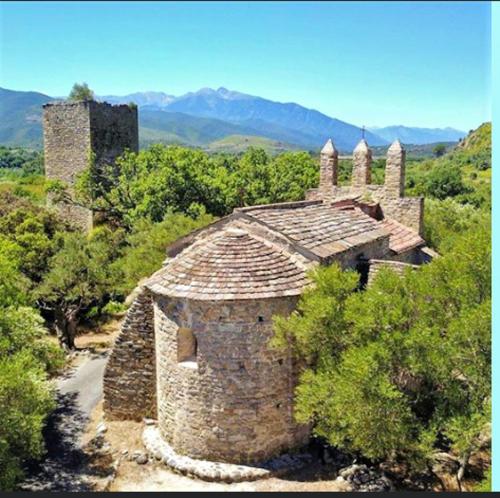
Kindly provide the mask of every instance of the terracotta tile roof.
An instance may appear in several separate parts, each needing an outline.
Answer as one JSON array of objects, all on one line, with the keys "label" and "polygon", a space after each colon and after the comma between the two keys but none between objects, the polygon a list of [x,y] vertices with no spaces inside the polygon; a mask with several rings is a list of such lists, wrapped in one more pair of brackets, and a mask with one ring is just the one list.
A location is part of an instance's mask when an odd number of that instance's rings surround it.
[{"label": "terracotta tile roof", "polygon": [[282,248],[247,231],[227,225],[222,229],[194,243],[169,262],[166,266],[154,274],[145,285],[154,292],[171,296],[205,300],[255,299],[299,295],[308,281],[306,277],[307,267],[299,257],[291,254]]},{"label": "terracotta tile roof", "polygon": [[392,219],[387,218],[379,222],[390,234],[390,238],[389,245],[390,249],[397,253],[401,253],[425,244],[424,239],[415,231]]},{"label": "terracotta tile roof", "polygon": [[285,235],[295,242],[321,257],[327,257],[339,252],[345,251],[351,247],[369,242],[388,235],[380,223],[366,214],[361,209],[352,206],[341,208],[321,203],[296,207],[290,207],[248,208],[244,210],[245,214],[265,224],[272,229]]}]

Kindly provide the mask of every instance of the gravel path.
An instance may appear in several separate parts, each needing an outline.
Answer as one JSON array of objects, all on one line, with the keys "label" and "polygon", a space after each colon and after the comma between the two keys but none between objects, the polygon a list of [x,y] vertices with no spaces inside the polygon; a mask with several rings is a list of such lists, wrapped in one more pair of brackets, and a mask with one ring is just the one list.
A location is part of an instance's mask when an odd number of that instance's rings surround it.
[{"label": "gravel path", "polygon": [[85,455],[81,448],[81,438],[88,423],[92,411],[102,397],[102,390],[103,376],[107,355],[103,354],[91,354],[78,366],[62,376],[57,383],[57,407],[49,417],[44,431],[44,435],[47,453],[44,459],[39,462],[28,465],[27,470],[27,479],[19,486],[21,490],[37,491],[41,490],[50,491],[89,491],[93,489],[89,477]]}]

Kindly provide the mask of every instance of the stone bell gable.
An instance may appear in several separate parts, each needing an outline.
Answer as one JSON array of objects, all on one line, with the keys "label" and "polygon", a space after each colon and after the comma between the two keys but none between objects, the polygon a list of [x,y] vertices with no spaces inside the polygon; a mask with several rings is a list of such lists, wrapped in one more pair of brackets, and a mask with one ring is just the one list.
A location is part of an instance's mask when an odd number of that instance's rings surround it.
[{"label": "stone bell gable", "polygon": [[[46,176],[49,179],[62,181],[72,187],[75,183],[78,175],[89,166],[92,154],[96,167],[114,162],[125,150],[138,151],[138,127],[137,108],[126,105],[113,105],[103,102],[89,101],[65,102],[49,102],[43,106],[44,157]],[[91,230],[93,222],[92,211],[82,207],[61,203],[56,206],[62,217],[85,231]],[[51,203],[50,195],[47,202]]]},{"label": "stone bell gable", "polygon": [[[421,236],[423,232],[423,213],[424,199],[420,197],[406,197],[404,191],[406,160],[406,153],[401,143],[397,140],[388,148],[386,163],[384,184],[376,185],[371,183],[372,152],[364,138],[358,143],[353,153],[353,166],[351,180],[351,184],[347,186],[338,186],[337,182],[332,182],[328,168],[320,167],[320,188],[309,190],[306,195],[307,200],[321,200],[338,201],[348,199],[361,201],[367,204],[379,205],[381,217],[392,219],[415,231]],[[330,139],[321,153],[321,164],[337,164],[338,153]]]}]

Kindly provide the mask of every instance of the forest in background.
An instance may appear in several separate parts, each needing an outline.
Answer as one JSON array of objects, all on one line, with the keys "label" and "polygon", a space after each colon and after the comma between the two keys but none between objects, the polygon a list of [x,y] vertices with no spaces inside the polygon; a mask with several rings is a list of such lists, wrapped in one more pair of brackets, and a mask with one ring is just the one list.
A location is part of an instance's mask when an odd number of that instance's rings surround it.
[{"label": "forest in background", "polygon": [[[277,338],[293,338],[297,354],[309,361],[298,391],[298,417],[314,424],[316,434],[338,448],[374,460],[403,462],[409,472],[432,472],[437,452],[449,452],[456,457],[458,482],[467,476],[468,463],[481,441],[490,416],[490,287],[491,124],[487,123],[468,135],[456,148],[437,158],[407,161],[406,195],[425,195],[425,239],[443,256],[417,273],[396,280],[391,272],[381,272],[372,288],[356,294],[355,275],[330,268],[315,273],[316,289],[303,296],[298,312],[287,321],[277,322]],[[306,190],[318,184],[318,158],[307,152],[287,152],[273,156],[253,146],[241,154],[211,153],[175,146],[154,145],[137,153],[127,153],[118,162],[119,168],[106,168],[96,173],[91,166],[78,180],[76,202],[93,208],[107,220],[86,236],[61,221],[44,203],[48,191],[62,200],[68,196],[63,184],[44,180],[42,154],[22,149],[0,148],[0,417],[4,422],[0,429],[0,489],[11,489],[22,475],[23,463],[43,455],[42,426],[54,403],[50,379],[64,364],[64,350],[71,350],[80,326],[106,320],[126,308],[124,301],[140,280],[159,268],[165,257],[165,247],[181,236],[231,212],[235,207],[303,199]],[[373,183],[383,183],[384,159],[375,159],[372,168]],[[352,163],[348,158],[340,160],[340,183],[349,182]],[[444,368],[442,358],[448,358],[454,369]],[[60,346],[48,339],[56,333]]]}]

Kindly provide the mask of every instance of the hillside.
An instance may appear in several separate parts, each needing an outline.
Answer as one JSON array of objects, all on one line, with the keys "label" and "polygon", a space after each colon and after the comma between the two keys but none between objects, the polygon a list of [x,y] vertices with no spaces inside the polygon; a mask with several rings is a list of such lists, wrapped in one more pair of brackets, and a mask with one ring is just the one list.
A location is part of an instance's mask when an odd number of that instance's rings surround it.
[{"label": "hillside", "polygon": [[373,132],[391,143],[398,138],[402,143],[420,145],[441,142],[456,142],[465,136],[465,132],[448,127],[446,128],[428,128],[412,127],[397,125],[399,126],[377,127],[368,128]]},{"label": "hillside", "polygon": [[268,154],[273,155],[296,148],[292,145],[257,136],[241,135],[232,135],[213,142],[205,149],[209,152],[224,152],[238,154],[244,152],[249,147],[256,147],[264,149]]},{"label": "hillside", "polygon": [[[205,89],[178,97],[159,92],[141,92],[127,95],[123,97],[109,96],[97,98],[114,103],[128,103],[132,101],[139,105],[140,126],[141,144],[147,144],[156,141],[197,146],[205,146],[230,135],[246,135],[257,136],[307,149],[319,149],[330,136],[334,137],[338,148],[349,153],[359,140],[362,132],[358,127],[293,103],[280,103],[219,88],[218,90]],[[41,120],[41,105],[54,99],[38,92],[19,92],[11,90],[3,90],[0,94],[0,113],[3,121],[0,130],[0,144],[22,146],[40,146],[42,141]],[[367,139],[373,145],[384,145],[386,141],[368,132]]]},{"label": "hillside", "polygon": [[461,202],[467,203],[480,207],[489,207],[491,202],[491,123],[485,123],[471,132],[457,145],[441,157],[418,162],[409,162],[407,170],[407,181],[413,194],[420,194],[432,197],[442,198],[447,191],[449,196],[454,196]]},{"label": "hillside", "polygon": [[177,143],[192,146],[208,146],[211,142],[219,140],[225,137],[236,135],[257,135],[256,130],[250,127],[242,126],[216,119],[196,117],[183,113],[141,109],[139,113],[139,128],[141,147],[153,142],[168,143]]},{"label": "hillside", "polygon": [[[360,128],[312,109],[308,109],[295,103],[281,103],[221,88],[217,90],[206,88],[177,97],[161,92],[138,92],[122,96],[110,95],[96,98],[117,104],[135,102],[139,108],[140,145],[145,146],[155,142],[183,144],[189,146],[210,148],[211,142],[217,142],[211,149],[218,150],[226,144],[230,150],[245,149],[245,144],[235,147],[234,136],[252,136],[276,142],[276,146],[264,141],[271,149],[294,148],[316,151],[332,136],[337,147],[343,154],[349,154],[362,136]],[[41,117],[41,106],[54,98],[37,92],[22,92],[0,89],[0,145],[40,147],[42,142]],[[396,135],[406,144],[420,144],[424,150],[415,150],[415,157],[427,157],[427,145],[421,145],[426,140],[433,143],[444,141],[445,136],[463,133],[449,128],[442,130],[399,126],[378,129],[387,139],[369,131],[365,132],[366,139],[373,148],[383,150]],[[219,141],[227,137],[234,137],[225,142]]]},{"label": "hillside", "polygon": [[[450,152],[452,150],[457,146],[457,141],[451,142],[440,142],[425,144],[409,144],[402,142],[406,150],[407,159],[413,159],[430,158],[435,156],[434,149],[438,144],[441,145],[441,144],[445,146],[446,152]],[[380,157],[387,155],[388,146],[375,146],[377,147],[372,147],[373,155]]]},{"label": "hillside", "polygon": [[[320,148],[329,137],[334,137],[337,147],[342,150],[351,151],[359,141],[362,133],[359,127],[328,116],[315,110],[306,108],[295,103],[281,103],[254,96],[231,91],[221,87],[217,91],[207,88],[177,98],[165,107],[166,110],[181,112],[198,116],[214,118],[258,128],[263,136],[277,140],[290,141],[289,137],[272,131],[272,127],[279,127],[297,135],[293,142],[305,148]],[[388,142],[367,131],[366,138],[372,145],[382,145]]]},{"label": "hillside", "polygon": [[52,100],[49,96],[36,92],[19,92],[0,88],[0,145],[36,147],[40,146],[42,138],[41,120],[42,118],[42,105]]}]

